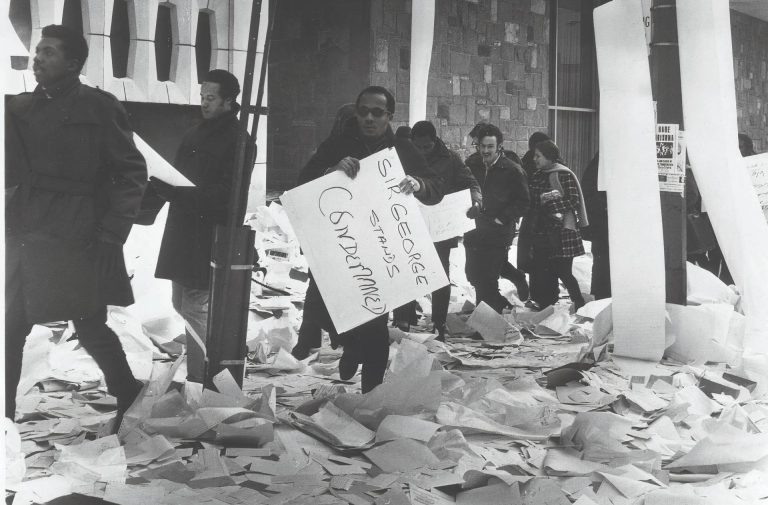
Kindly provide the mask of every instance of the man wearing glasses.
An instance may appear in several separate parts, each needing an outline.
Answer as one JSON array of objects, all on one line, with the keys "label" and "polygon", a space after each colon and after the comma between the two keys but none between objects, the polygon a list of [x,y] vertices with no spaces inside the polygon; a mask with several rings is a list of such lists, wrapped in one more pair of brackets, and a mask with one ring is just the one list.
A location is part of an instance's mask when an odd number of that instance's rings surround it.
[{"label": "man wearing glasses", "polygon": [[[428,165],[425,159],[408,139],[396,138],[390,125],[395,109],[395,98],[386,88],[371,85],[357,96],[355,116],[348,119],[342,128],[341,135],[331,137],[322,142],[315,153],[300,173],[298,184],[303,184],[336,170],[343,171],[349,178],[355,178],[360,168],[359,160],[386,148],[395,147],[407,177],[398,184],[402,193],[413,194],[424,204],[435,204],[441,200],[440,178]],[[387,327],[387,313],[340,335],[338,340],[345,347],[339,366],[341,380],[348,380],[357,373],[358,366],[362,363],[362,392],[366,393],[382,383],[389,355],[389,335]],[[335,330],[325,305],[311,274],[305,302],[304,318],[310,318],[314,324],[328,330]]]}]

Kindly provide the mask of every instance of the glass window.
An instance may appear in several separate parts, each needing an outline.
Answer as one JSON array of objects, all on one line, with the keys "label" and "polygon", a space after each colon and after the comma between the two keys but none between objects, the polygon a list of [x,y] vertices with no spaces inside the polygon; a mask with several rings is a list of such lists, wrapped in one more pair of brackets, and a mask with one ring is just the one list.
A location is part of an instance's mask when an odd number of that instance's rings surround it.
[{"label": "glass window", "polygon": [[170,77],[173,46],[172,15],[171,6],[160,4],[158,8],[156,25],[155,46],[157,81],[168,81],[172,78]]},{"label": "glass window", "polygon": [[112,61],[112,69],[114,78],[122,78],[127,77],[128,62],[130,45],[130,28],[129,21],[128,4],[126,0],[114,0],[110,32],[110,42]]},{"label": "glass window", "polygon": [[592,18],[593,0],[553,0],[551,4],[550,19],[550,74],[549,121],[551,135],[560,148],[566,162],[579,176],[598,149],[598,97],[595,48]]},{"label": "glass window", "polygon": [[[29,0],[11,0],[9,7],[9,16],[13,27],[19,38],[29,51],[31,44],[32,25],[31,8]],[[27,56],[11,56],[11,64],[13,69],[18,70],[24,70],[28,68],[30,58]]]},{"label": "glass window", "polygon": [[211,16],[208,11],[199,11],[195,46],[197,69],[198,83],[202,83],[210,69],[211,63],[212,40],[211,23]]}]

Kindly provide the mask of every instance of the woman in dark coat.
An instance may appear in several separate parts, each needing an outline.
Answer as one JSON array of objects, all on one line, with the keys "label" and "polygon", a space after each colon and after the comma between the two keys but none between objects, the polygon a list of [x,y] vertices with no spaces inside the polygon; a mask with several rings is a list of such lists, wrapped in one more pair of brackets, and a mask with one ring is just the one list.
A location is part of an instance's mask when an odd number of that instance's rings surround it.
[{"label": "woman in dark coat", "polygon": [[[533,241],[533,272],[550,270],[563,282],[576,309],[584,305],[584,300],[577,281],[572,272],[573,258],[585,253],[579,229],[588,225],[584,200],[578,180],[574,173],[561,164],[559,148],[550,140],[536,143],[533,158],[536,168],[529,181],[531,204],[529,216]],[[557,303],[557,297],[542,301],[547,305]]]},{"label": "woman in dark coat", "polygon": [[[517,264],[519,269],[529,273],[530,299],[525,303],[527,307],[537,310],[545,306],[546,300],[557,299],[559,294],[558,278],[551,272],[547,270],[533,271],[532,258],[532,242],[531,223],[528,217],[524,216],[521,222],[518,241],[518,253]],[[534,132],[528,140],[529,150],[524,154],[521,164],[527,178],[531,178],[536,169],[533,159],[535,145],[540,142],[551,139],[543,132]]]}]

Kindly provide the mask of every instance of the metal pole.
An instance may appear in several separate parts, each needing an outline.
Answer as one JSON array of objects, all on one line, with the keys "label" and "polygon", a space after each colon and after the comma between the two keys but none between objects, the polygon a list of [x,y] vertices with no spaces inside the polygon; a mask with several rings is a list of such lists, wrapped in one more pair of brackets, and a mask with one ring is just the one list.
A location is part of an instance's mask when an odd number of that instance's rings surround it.
[{"label": "metal pole", "polygon": [[[678,124],[683,130],[683,119],[676,14],[676,0],[655,0],[651,9],[652,35],[650,62],[653,93],[657,106],[657,123],[667,123]],[[686,268],[686,226],[687,218],[685,193],[661,192],[662,219],[665,255],[666,284],[667,302],[682,305],[686,304],[687,285]]]},{"label": "metal pole", "polygon": [[244,78],[242,86],[242,108],[240,113],[238,137],[228,216],[226,226],[216,226],[212,255],[210,314],[208,324],[205,388],[213,389],[213,377],[225,368],[229,369],[231,374],[241,387],[245,372],[245,359],[247,350],[245,345],[252,270],[255,256],[253,231],[243,224],[253,160],[249,147],[252,143],[248,135],[248,127],[260,18],[261,0],[255,0],[252,7]]}]

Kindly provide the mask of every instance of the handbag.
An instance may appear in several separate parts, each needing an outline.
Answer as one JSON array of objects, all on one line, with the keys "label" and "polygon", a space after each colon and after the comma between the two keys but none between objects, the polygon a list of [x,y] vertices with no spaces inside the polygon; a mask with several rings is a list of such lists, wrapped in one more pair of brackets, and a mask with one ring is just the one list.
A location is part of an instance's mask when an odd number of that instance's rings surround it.
[{"label": "handbag", "polygon": [[718,246],[717,240],[709,218],[707,213],[700,213],[695,212],[687,214],[687,254],[696,254],[705,252],[714,249]]}]

